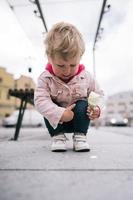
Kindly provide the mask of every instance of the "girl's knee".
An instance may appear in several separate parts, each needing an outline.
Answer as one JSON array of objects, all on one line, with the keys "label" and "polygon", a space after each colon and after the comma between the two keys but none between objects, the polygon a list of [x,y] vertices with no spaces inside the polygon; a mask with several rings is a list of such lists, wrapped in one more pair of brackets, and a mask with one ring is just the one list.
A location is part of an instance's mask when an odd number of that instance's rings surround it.
[{"label": "girl's knee", "polygon": [[84,100],[80,100],[76,102],[76,107],[75,105],[74,112],[78,113],[76,112],[80,113],[84,113],[85,112],[86,113],[88,105],[88,102]]}]

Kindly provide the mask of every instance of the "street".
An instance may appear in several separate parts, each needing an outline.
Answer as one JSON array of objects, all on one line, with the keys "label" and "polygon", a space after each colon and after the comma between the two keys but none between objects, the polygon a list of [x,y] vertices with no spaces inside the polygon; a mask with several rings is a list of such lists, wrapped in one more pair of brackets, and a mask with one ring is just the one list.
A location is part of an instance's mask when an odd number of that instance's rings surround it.
[{"label": "street", "polygon": [[20,134],[18,141],[11,141],[10,138],[12,138],[14,133],[14,128],[0,128],[0,200],[23,200],[28,199],[34,200],[38,199],[53,200],[74,200],[72,199],[81,200],[101,200],[105,199],[114,200],[133,200],[133,192],[132,188],[133,182],[133,127],[101,127],[98,129],[91,127],[88,133],[88,142],[92,151],[84,153],[77,153],[72,150],[72,135],[67,133],[68,141],[68,152],[60,153],[51,152],[50,149],[51,141],[46,129],[42,128],[22,128]]}]

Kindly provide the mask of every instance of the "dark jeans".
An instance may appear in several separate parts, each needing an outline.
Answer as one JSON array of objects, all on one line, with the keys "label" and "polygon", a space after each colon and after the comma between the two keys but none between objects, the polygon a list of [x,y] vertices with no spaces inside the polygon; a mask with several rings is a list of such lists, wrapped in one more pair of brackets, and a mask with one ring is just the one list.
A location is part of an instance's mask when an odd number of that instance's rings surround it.
[{"label": "dark jeans", "polygon": [[73,110],[74,114],[74,116],[73,120],[69,121],[70,122],[65,122],[62,124],[58,124],[57,128],[55,129],[53,129],[53,128],[50,124],[46,118],[44,118],[46,126],[51,136],[52,137],[61,133],[73,133],[71,132],[78,133],[84,133],[86,135],[89,125],[90,121],[87,115],[86,114],[87,110],[88,102],[84,100],[80,100],[76,102],[76,105]]}]

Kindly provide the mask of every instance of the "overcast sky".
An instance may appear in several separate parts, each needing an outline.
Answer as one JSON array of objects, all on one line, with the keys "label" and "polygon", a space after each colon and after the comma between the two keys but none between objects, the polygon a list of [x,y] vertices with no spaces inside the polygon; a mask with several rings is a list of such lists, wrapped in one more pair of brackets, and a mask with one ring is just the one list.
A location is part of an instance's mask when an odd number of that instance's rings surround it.
[{"label": "overcast sky", "polygon": [[[133,48],[133,41],[132,37],[133,33],[133,27],[132,23],[133,15],[133,0],[127,0],[126,1],[120,0],[110,0],[111,8],[110,12],[105,14],[102,23],[104,30],[102,37],[98,42],[96,48],[95,54],[96,64],[96,77],[98,81],[104,90],[107,95],[115,93],[121,91],[133,90],[133,80],[132,76],[133,72],[133,60],[132,56]],[[35,45],[33,42],[31,33],[28,35],[18,18],[17,19],[18,13],[16,16],[9,7],[6,0],[1,0],[0,3],[0,66],[5,67],[7,71],[14,74],[14,77],[18,78],[22,74],[28,75],[28,67],[32,67],[33,71],[31,75],[35,81],[44,68],[46,62],[46,57],[43,56],[43,51],[42,47],[43,41],[43,34],[40,38],[41,43],[39,45]],[[92,49],[91,49],[93,42],[91,35],[92,34],[94,38],[94,31],[96,31],[96,19],[95,20],[95,26],[92,28],[93,21],[90,25],[89,29],[94,28],[90,32],[90,44],[86,38],[87,32],[83,32],[86,43],[86,52],[82,60],[88,70],[93,74]],[[49,21],[48,26],[50,27],[52,24],[52,17],[55,19],[54,15],[56,6],[51,2],[58,2],[49,0],[47,5],[46,20],[49,15]],[[95,15],[97,18],[100,13],[101,0],[99,0],[96,7],[95,11]],[[76,4],[76,1],[71,1],[71,5],[65,3],[61,5],[65,10],[61,13],[65,12],[66,5],[68,7]],[[84,25],[82,21],[78,20],[78,27],[82,33]],[[68,20],[70,22],[75,22],[73,16],[70,12]],[[54,11],[50,17],[48,6],[50,6]],[[30,30],[34,30],[33,32],[36,38],[35,32],[34,27],[34,23],[30,26]],[[88,0],[89,3],[96,4],[96,0]],[[88,8],[84,8],[84,12],[87,16]],[[60,20],[59,16],[57,16],[57,22]],[[74,12],[72,8],[68,10]],[[42,30],[39,26],[37,30]],[[87,0],[81,1],[87,3]],[[24,18],[25,24],[27,24],[25,20]],[[78,1],[77,6],[80,1]],[[64,19],[67,21],[67,18]],[[79,8],[81,5],[79,4]]]}]

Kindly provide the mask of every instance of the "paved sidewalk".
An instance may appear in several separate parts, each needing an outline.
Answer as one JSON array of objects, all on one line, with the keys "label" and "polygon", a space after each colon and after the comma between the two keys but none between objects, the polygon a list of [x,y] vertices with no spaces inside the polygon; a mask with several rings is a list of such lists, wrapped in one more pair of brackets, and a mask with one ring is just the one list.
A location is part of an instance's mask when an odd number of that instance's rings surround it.
[{"label": "paved sidewalk", "polygon": [[[80,153],[74,152],[72,149],[72,135],[69,135],[68,148],[68,152],[58,153],[50,152],[50,146],[51,142],[50,137],[45,129],[41,128],[35,129],[25,128],[21,129],[20,137],[18,141],[8,141],[13,135],[15,129],[7,129],[1,128],[0,131],[0,200],[43,200],[89,200],[101,200],[105,199],[112,200],[133,200],[133,192],[132,188],[133,182],[133,137],[130,133],[130,136],[123,135],[113,129],[103,128],[97,129],[91,128],[88,135],[88,141],[92,152]],[[132,128],[128,132],[133,133]]]}]

